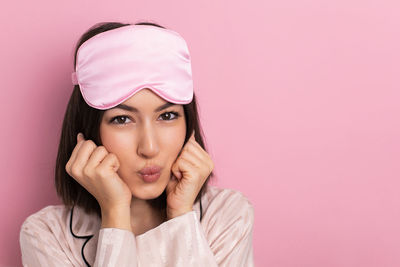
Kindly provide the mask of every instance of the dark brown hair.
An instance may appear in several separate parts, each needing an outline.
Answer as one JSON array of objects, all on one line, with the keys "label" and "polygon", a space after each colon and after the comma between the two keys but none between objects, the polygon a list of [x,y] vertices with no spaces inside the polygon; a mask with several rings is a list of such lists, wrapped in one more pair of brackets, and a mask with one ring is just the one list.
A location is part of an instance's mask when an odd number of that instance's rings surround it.
[{"label": "dark brown hair", "polygon": [[[101,212],[100,207],[96,199],[72,177],[66,172],[65,167],[77,142],[76,139],[78,133],[82,132],[87,140],[90,139],[98,146],[102,145],[100,138],[99,130],[104,111],[90,107],[84,100],[80,91],[79,85],[75,85],[67,106],[63,121],[55,168],[55,185],[57,193],[65,205],[71,207],[75,205],[82,207],[88,213],[95,213],[101,218]],[[186,135],[184,144],[186,144],[193,130],[195,130],[195,139],[204,150],[207,151],[203,140],[203,132],[200,124],[195,94],[193,98],[191,103],[183,105],[186,121]],[[103,22],[96,24],[86,31],[79,40],[75,48],[74,61],[74,70],[76,65],[76,57],[78,48],[86,41],[99,33],[130,25],[117,22]],[[166,190],[157,198],[149,201],[153,207],[157,207],[161,211],[166,209]],[[201,197],[205,190],[210,179],[215,174],[211,172],[197,196],[195,201],[201,200]],[[145,22],[141,22],[133,25],[147,25],[164,28],[166,28],[155,23]]]}]

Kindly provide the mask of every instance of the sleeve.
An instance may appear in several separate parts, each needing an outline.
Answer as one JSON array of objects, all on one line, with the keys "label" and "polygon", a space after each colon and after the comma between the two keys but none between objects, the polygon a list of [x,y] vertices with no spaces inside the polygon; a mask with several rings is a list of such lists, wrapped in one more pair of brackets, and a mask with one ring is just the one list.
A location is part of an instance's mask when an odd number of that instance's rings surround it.
[{"label": "sleeve", "polygon": [[96,256],[94,264],[94,267],[110,266],[127,267],[137,267],[136,243],[134,235],[131,231],[115,228],[102,228],[99,233],[99,239],[98,239]]},{"label": "sleeve", "polygon": [[192,266],[229,267],[236,266],[245,267],[254,266],[253,259],[252,238],[254,215],[254,208],[240,192],[230,191],[215,198],[208,208],[204,215],[201,224],[195,211],[192,211],[168,221],[142,235],[137,236],[137,253],[139,266]]},{"label": "sleeve", "polygon": [[139,266],[155,266],[174,267],[199,266],[216,267],[218,266],[196,214],[194,210],[169,220],[143,234],[136,237],[137,243],[137,251]]},{"label": "sleeve", "polygon": [[[54,229],[50,229],[48,225],[38,218],[31,216],[22,224],[20,235],[20,245],[22,257],[22,262],[24,267],[30,267],[57,266],[61,267],[74,266],[85,266],[85,263],[80,261],[78,262],[72,253],[68,242],[60,242],[61,231]],[[114,266],[122,267],[129,266],[137,266],[136,249],[135,238],[133,233],[127,230],[112,228],[104,228],[99,231],[99,236],[96,255],[94,262],[93,267]]]},{"label": "sleeve", "polygon": [[250,267],[254,266],[253,251],[253,245],[254,207],[242,193],[232,190],[226,190],[215,197],[214,203],[209,206],[204,218],[204,222],[207,238],[216,260],[219,266],[231,266]]}]

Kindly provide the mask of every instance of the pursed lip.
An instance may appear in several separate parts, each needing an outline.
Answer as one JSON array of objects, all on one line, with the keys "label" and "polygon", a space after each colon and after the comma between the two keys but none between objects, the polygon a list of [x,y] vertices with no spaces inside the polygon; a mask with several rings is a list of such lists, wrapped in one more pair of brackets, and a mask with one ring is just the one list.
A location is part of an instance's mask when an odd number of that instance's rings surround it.
[{"label": "pursed lip", "polygon": [[151,165],[153,166],[149,166],[144,168],[139,171],[140,174],[145,175],[149,175],[153,174],[158,173],[161,171],[161,167],[160,167],[156,165]]}]

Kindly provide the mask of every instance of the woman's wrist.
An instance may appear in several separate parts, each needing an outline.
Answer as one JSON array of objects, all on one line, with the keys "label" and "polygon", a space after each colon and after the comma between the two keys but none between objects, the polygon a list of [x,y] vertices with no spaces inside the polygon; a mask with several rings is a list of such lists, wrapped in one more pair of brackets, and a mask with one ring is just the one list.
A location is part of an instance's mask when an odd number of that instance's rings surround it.
[{"label": "woman's wrist", "polygon": [[117,228],[132,231],[130,217],[130,207],[115,207],[113,208],[101,209],[102,222],[101,223],[101,228]]}]

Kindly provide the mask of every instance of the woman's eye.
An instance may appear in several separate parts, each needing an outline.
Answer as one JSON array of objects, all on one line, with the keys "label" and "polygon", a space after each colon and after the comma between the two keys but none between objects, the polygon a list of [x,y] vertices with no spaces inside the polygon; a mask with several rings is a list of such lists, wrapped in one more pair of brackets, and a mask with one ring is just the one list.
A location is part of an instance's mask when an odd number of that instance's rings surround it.
[{"label": "woman's eye", "polygon": [[[162,120],[170,121],[173,120],[177,119],[180,116],[179,113],[175,112],[166,112],[162,114],[159,116],[163,118]],[[122,125],[127,124],[127,119],[130,120],[128,116],[114,116],[110,121],[110,123],[114,124],[118,124]]]},{"label": "woman's eye", "polygon": [[[112,118],[110,122],[116,124],[125,124],[127,116],[117,116],[113,118]],[[117,122],[114,122],[115,121]]]},{"label": "woman's eye", "polygon": [[[166,118],[166,120],[172,120],[177,119],[180,116],[179,113],[175,112],[166,112],[160,115],[160,116],[164,118]],[[171,113],[172,115],[172,119],[171,118]]]}]

